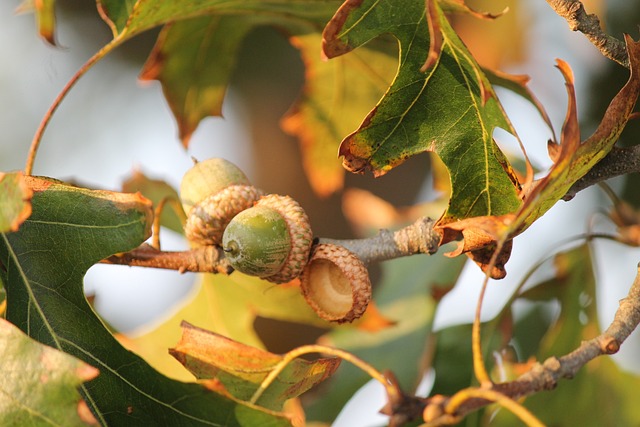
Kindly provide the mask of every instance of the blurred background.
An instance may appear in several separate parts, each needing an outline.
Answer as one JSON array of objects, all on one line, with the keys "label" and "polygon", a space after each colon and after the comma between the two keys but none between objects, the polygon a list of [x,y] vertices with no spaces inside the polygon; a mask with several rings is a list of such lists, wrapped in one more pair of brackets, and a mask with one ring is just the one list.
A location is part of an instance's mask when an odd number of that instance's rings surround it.
[{"label": "blurred background", "polygon": [[[224,118],[204,119],[185,151],[178,139],[176,125],[157,82],[141,84],[137,77],[159,31],[148,31],[117,48],[84,76],[62,104],[45,133],[33,172],[94,188],[120,190],[123,181],[137,169],[152,178],[165,180],[176,188],[194,158],[225,157],[241,167],[255,185],[269,192],[292,195],[307,209],[316,236],[346,238],[355,236],[342,211],[342,192],[321,200],[312,192],[301,167],[299,143],[280,129],[279,122],[298,96],[304,82],[304,68],[299,54],[281,33],[268,27],[253,31],[244,42],[223,109]],[[493,23],[459,16],[454,19],[457,28],[482,65],[531,76],[530,87],[548,111],[558,134],[567,108],[564,83],[554,64],[557,57],[571,64],[576,77],[578,105],[584,136],[594,130],[605,107],[627,79],[628,71],[605,59],[578,33],[573,33],[543,0],[529,1],[506,0],[502,2],[468,2],[479,9],[510,7],[510,12]],[[75,0],[57,0],[58,47],[50,47],[37,37],[32,14],[15,15],[19,1],[0,1],[0,171],[23,169],[31,140],[46,109],[69,78],[91,56],[111,39],[111,32],[98,15],[94,3]],[[85,283],[87,294],[95,295],[95,308],[114,328],[136,335],[177,310],[193,291],[194,275],[98,264],[88,272]],[[557,249],[554,245],[566,238],[586,232],[590,226],[602,231],[612,230],[608,221],[597,215],[611,204],[600,190],[592,188],[582,192],[569,203],[559,202],[548,214],[516,240],[506,279],[491,285],[484,315],[491,318],[532,265]],[[347,175],[344,187],[366,189],[396,206],[407,206],[434,199],[428,155],[418,155],[382,177]],[[640,252],[608,241],[595,242],[601,322],[607,325],[635,275]],[[544,172],[550,165],[545,143],[552,135],[529,103],[510,93],[498,91],[535,167]],[[436,328],[471,321],[482,277],[476,265],[467,265],[455,289],[447,295],[437,311]],[[583,2],[589,12],[599,14],[609,33],[620,38],[624,31],[636,38],[640,12],[636,2],[592,0]],[[334,425],[375,425],[385,419],[374,414],[384,401],[381,388],[371,387],[364,397],[357,395]],[[309,340],[309,335],[281,331],[284,326],[262,318],[256,328],[271,351],[282,352]],[[640,371],[640,340],[635,333],[616,357],[624,368]],[[640,200],[637,184],[614,180],[611,185],[637,204]],[[181,236],[163,229],[163,249],[183,249],[188,246]],[[507,152],[519,152],[513,137],[500,133],[495,136]],[[630,124],[621,143],[637,143],[638,124]],[[536,277],[551,275],[551,269],[541,269]]]}]

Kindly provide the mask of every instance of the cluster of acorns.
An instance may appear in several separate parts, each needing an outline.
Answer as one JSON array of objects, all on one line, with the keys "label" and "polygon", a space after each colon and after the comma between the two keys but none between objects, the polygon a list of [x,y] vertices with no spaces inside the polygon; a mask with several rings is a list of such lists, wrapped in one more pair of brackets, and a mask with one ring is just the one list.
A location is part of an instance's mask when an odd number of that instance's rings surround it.
[{"label": "cluster of acorns", "polygon": [[217,245],[222,248],[230,264],[235,270],[276,283],[286,283],[300,276],[302,292],[306,300],[319,316],[327,320],[341,323],[354,321],[363,314],[371,298],[371,286],[367,270],[359,258],[343,247],[330,244],[313,244],[313,237],[308,217],[300,205],[292,197],[264,193],[252,186],[245,174],[235,165],[223,159],[213,158],[195,164],[183,177],[180,190],[181,201],[186,214],[185,235],[192,245],[199,246]]}]

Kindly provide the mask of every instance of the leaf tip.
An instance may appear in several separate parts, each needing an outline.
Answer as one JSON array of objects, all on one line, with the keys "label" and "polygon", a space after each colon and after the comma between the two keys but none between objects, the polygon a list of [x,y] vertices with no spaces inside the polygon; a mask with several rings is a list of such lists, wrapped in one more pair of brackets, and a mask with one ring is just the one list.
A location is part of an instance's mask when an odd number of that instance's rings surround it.
[{"label": "leaf tip", "polygon": [[349,44],[344,42],[341,38],[340,32],[343,28],[346,21],[350,15],[351,12],[362,4],[364,0],[346,0],[339,8],[324,28],[322,35],[322,55],[328,59],[336,57],[347,53],[353,49]]}]

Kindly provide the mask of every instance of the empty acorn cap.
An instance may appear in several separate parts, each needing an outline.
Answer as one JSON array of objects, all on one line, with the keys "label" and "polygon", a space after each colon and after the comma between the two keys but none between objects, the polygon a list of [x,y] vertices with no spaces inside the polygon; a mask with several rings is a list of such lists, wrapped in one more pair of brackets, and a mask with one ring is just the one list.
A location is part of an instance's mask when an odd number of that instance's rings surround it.
[{"label": "empty acorn cap", "polygon": [[310,259],[303,272],[301,279],[301,289],[307,302],[321,318],[338,323],[350,322],[362,316],[371,300],[372,290],[367,268],[357,256],[342,246],[330,244],[318,244],[314,249]]}]

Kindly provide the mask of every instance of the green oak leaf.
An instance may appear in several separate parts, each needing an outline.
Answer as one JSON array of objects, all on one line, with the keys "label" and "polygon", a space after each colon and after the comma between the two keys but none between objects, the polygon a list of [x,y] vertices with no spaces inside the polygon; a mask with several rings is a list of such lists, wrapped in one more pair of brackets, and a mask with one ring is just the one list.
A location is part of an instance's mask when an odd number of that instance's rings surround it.
[{"label": "green oak leaf", "polygon": [[[562,380],[552,392],[542,392],[528,397],[523,404],[546,425],[580,425],[587,426],[640,425],[640,408],[637,404],[636,390],[640,389],[640,376],[622,370],[610,357],[602,356],[589,362],[571,379]],[[555,257],[556,277],[543,283],[523,294],[521,298],[546,299],[552,295],[560,302],[560,315],[540,342],[536,355],[538,360],[544,360],[548,357],[565,355],[576,349],[582,341],[593,338],[601,332],[599,327],[596,286],[591,252],[586,244]],[[513,415],[502,409],[492,419],[491,426],[510,426],[517,423]],[[526,330],[521,338],[526,339]]]},{"label": "green oak leaf", "polygon": [[326,23],[339,4],[338,0],[310,0],[290,2],[284,2],[280,0],[208,0],[188,2],[176,2],[172,0],[140,0],[133,2],[126,0],[98,0],[98,7],[103,18],[111,28],[115,39],[125,40],[141,32],[166,23],[204,15],[239,14],[246,15],[249,20],[255,19],[262,20],[261,16],[268,16],[307,22],[315,26],[319,29]]},{"label": "green oak leaf", "polygon": [[[373,171],[374,175],[382,175],[408,158],[424,151],[434,151],[442,159],[450,174],[452,190],[449,207],[439,223],[444,224],[465,218],[486,215],[499,215],[516,211],[521,204],[518,194],[519,187],[506,158],[492,139],[494,128],[499,127],[515,134],[484,74],[451,26],[435,1],[427,1],[428,12],[424,0],[366,0],[361,2],[346,1],[324,30],[324,53],[331,58],[345,54],[384,34],[391,34],[397,39],[400,49],[398,70],[395,79],[384,96],[364,120],[359,128],[343,140],[340,149],[345,167],[353,172]],[[429,22],[434,29],[434,40],[430,39]],[[426,63],[427,70],[421,70]]]},{"label": "green oak leaf", "polygon": [[4,319],[0,319],[0,391],[0,416],[3,425],[24,426],[86,426],[88,420],[83,420],[79,414],[79,409],[84,403],[77,388],[80,384],[96,377],[100,371],[67,354],[32,340],[14,325]]},{"label": "green oak leaf", "polygon": [[83,277],[90,266],[114,253],[130,250],[144,241],[150,235],[151,203],[140,195],[87,190],[40,178],[27,178],[33,192],[33,214],[23,223],[18,232],[0,234],[0,275],[7,291],[7,319],[38,341],[70,354],[100,370],[98,378],[80,386],[81,393],[97,419],[102,425],[151,425],[166,424],[179,426],[206,425],[245,426],[254,425],[277,426],[291,425],[287,419],[240,404],[197,385],[182,383],[163,376],[149,366],[144,360],[123,348],[108,331],[89,305],[83,293]]}]

